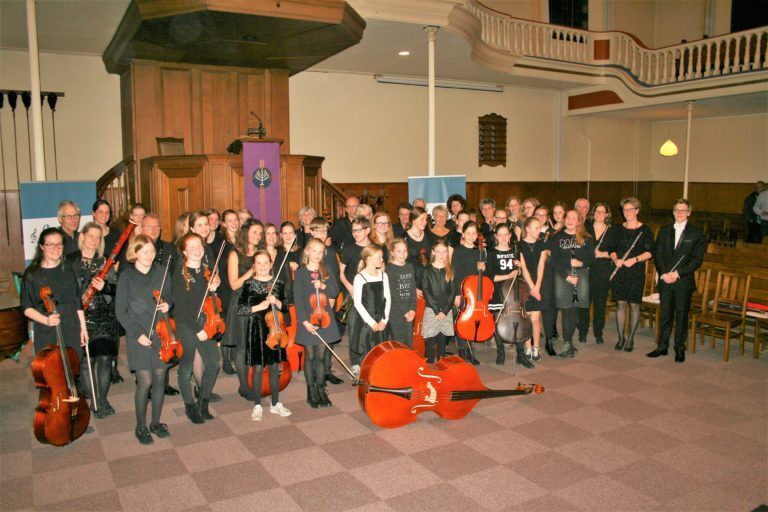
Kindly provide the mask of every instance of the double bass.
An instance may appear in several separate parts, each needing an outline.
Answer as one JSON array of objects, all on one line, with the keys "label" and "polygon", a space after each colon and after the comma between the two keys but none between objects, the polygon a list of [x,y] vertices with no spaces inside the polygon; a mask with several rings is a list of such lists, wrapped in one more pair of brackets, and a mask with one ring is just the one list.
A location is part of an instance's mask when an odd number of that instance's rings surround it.
[{"label": "double bass", "polygon": [[522,277],[522,270],[515,264],[518,273],[514,278],[503,281],[501,285],[501,292],[504,298],[502,308],[499,312],[496,319],[496,333],[504,342],[515,343],[532,338],[532,323],[525,309],[525,303],[530,295],[530,289],[528,284]]},{"label": "double bass", "polygon": [[[488,310],[489,302],[493,295],[494,287],[493,282],[489,277],[484,275],[482,270],[478,268],[477,274],[467,276],[462,283],[461,287],[462,297],[462,303],[455,324],[456,335],[468,341],[475,342],[485,342],[493,336],[495,331],[495,321],[492,313]],[[478,261],[484,260],[486,255],[484,237],[478,236]]]},{"label": "double bass", "polygon": [[[65,346],[60,324],[55,326],[57,344],[47,346],[37,353],[31,367],[36,386],[40,391],[39,402],[36,408],[33,424],[34,435],[41,443],[61,446],[71,443],[80,437],[86,430],[90,420],[90,410],[83,394],[77,389],[77,378],[79,374],[79,362],[77,352],[73,348]],[[58,314],[50,287],[42,287],[40,297],[48,314]]]}]

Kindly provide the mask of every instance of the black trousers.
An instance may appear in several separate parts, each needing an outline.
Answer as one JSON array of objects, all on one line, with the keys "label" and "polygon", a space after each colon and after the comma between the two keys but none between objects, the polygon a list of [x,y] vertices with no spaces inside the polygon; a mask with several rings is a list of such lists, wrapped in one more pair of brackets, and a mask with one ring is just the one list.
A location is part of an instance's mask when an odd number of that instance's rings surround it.
[{"label": "black trousers", "polygon": [[[611,269],[610,265],[605,266],[597,264],[590,268],[590,299],[593,310],[592,320],[593,328],[592,326],[594,337],[601,337],[603,333],[605,322],[607,301],[610,287],[609,280]],[[582,330],[581,323],[579,329],[580,334],[586,334],[586,329]],[[587,314],[587,324],[589,319]]]},{"label": "black trousers", "polygon": [[674,349],[676,353],[684,353],[688,330],[691,298],[695,288],[687,283],[676,282],[671,285],[664,285],[659,287],[660,299],[660,332],[657,346],[661,350],[667,350],[669,346],[669,340],[672,333],[672,327],[674,322]]}]

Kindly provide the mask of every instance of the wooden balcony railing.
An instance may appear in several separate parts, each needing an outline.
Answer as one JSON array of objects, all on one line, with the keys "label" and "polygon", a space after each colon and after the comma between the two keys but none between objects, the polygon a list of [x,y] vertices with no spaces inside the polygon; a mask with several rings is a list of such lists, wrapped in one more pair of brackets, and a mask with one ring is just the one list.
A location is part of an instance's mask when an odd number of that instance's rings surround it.
[{"label": "wooden balcony railing", "polygon": [[113,220],[119,217],[128,210],[129,206],[134,200],[133,187],[136,177],[136,163],[131,155],[115,165],[97,180],[97,197],[107,200],[113,208]]}]

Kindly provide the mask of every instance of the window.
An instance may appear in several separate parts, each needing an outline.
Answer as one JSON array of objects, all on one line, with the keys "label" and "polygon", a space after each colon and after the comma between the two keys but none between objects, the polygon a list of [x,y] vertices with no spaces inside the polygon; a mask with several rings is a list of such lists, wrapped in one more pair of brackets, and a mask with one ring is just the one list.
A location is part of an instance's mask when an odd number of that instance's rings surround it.
[{"label": "window", "polygon": [[584,30],[588,30],[588,0],[549,0],[549,11],[550,23]]}]

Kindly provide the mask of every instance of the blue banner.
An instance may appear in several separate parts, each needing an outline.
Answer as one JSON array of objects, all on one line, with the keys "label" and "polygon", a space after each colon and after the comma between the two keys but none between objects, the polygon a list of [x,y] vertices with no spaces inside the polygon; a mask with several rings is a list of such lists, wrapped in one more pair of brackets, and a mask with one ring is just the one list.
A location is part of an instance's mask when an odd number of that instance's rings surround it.
[{"label": "blue banner", "polygon": [[58,204],[65,199],[75,202],[80,208],[82,216],[80,222],[80,227],[93,220],[91,208],[97,198],[96,181],[72,181],[60,182],[22,182],[19,187],[22,224],[22,232],[26,265],[30,262],[34,255],[39,235],[45,229],[49,227],[58,227],[60,224],[57,217]]},{"label": "blue banner", "polygon": [[432,176],[410,177],[408,179],[409,202],[413,202],[415,198],[424,198],[427,204],[427,208],[430,213],[433,207],[439,204],[446,205],[446,201],[449,196],[453,194],[459,194],[466,199],[466,175],[451,175],[449,176]]}]

